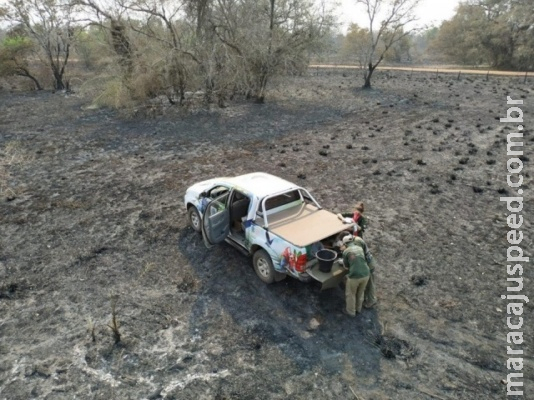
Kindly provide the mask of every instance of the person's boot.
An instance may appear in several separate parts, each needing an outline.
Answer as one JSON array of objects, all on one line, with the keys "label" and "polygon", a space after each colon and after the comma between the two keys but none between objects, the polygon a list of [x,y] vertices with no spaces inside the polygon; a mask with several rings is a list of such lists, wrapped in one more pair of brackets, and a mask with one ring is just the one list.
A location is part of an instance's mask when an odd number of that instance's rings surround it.
[{"label": "person's boot", "polygon": [[378,302],[378,300],[374,299],[376,300],[374,300],[370,302],[365,302],[364,304],[364,308],[371,308],[375,306]]}]

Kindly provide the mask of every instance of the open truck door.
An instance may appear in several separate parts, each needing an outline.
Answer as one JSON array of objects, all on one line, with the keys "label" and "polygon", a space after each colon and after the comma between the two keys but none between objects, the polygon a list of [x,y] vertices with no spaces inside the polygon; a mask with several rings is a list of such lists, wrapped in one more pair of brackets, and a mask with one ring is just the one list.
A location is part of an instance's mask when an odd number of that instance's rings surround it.
[{"label": "open truck door", "polygon": [[229,196],[229,191],[211,201],[206,207],[202,219],[202,233],[204,244],[209,248],[224,241],[230,232],[230,212],[227,204]]}]

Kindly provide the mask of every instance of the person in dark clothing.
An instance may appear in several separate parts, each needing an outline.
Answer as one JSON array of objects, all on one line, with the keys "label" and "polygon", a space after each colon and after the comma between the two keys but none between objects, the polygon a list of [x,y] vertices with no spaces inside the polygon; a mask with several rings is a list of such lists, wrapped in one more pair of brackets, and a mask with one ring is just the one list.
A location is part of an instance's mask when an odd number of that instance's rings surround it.
[{"label": "person in dark clothing", "polygon": [[359,246],[363,249],[366,261],[370,270],[369,279],[365,289],[364,300],[364,308],[371,308],[378,303],[375,293],[374,276],[374,272],[376,264],[372,255],[367,245],[362,238],[358,237],[354,237],[354,243]]}]

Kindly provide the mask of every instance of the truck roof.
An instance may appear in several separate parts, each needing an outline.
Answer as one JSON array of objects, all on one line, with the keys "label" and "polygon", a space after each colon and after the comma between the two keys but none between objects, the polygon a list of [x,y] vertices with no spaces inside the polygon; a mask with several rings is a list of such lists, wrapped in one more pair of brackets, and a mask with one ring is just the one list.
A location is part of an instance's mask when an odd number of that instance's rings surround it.
[{"label": "truck roof", "polygon": [[270,194],[294,190],[300,187],[288,181],[270,174],[261,172],[256,172],[230,178],[222,178],[233,185],[255,195],[259,198],[262,198]]}]

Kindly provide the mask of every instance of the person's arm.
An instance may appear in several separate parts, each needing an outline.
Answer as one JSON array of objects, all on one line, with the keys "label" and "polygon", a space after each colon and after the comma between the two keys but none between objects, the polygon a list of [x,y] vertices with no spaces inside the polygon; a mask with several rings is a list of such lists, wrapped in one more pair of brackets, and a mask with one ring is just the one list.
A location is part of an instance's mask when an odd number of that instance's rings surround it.
[{"label": "person's arm", "polygon": [[372,259],[372,255],[366,243],[362,240],[363,244],[363,248],[365,257],[367,263],[369,263],[369,259],[370,261]]},{"label": "person's arm", "polygon": [[343,260],[343,264],[344,268],[349,269],[349,266],[347,256],[347,252],[343,252],[342,258]]},{"label": "person's arm", "polygon": [[363,243],[363,247],[366,263],[367,263],[370,270],[373,271],[375,267],[376,263],[375,265],[374,259],[366,243],[364,241]]}]

